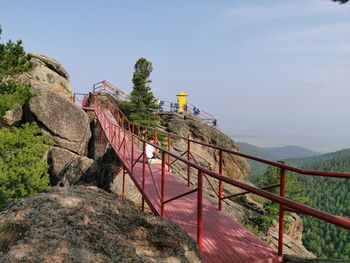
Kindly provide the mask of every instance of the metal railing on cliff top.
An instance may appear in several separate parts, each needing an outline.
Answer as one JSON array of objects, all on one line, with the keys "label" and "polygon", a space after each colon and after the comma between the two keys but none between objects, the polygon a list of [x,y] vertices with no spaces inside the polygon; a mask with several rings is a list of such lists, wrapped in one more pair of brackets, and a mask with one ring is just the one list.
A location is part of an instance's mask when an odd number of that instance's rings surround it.
[{"label": "metal railing on cliff top", "polygon": [[[284,215],[286,210],[311,216],[341,227],[350,231],[350,218],[330,214],[286,198],[286,172],[290,171],[300,175],[318,176],[350,179],[350,173],[344,173],[302,169],[257,157],[240,152],[187,138],[155,128],[131,123],[115,103],[116,102],[107,96],[106,105],[101,105],[97,99],[98,94],[92,94],[94,97],[94,109],[99,118],[100,122],[107,122],[109,128],[108,132],[124,134],[124,142],[119,141],[120,145],[113,147],[117,152],[124,151],[122,156],[126,156],[126,146],[122,147],[123,142],[125,146],[128,138],[132,145],[130,161],[127,163],[126,159],[122,160],[124,168],[133,178],[133,168],[136,163],[133,159],[134,147],[138,147],[142,144],[143,153],[138,157],[138,161],[143,155],[143,175],[145,172],[146,166],[145,147],[146,143],[151,145],[161,152],[162,167],[161,172],[162,177],[160,195],[161,216],[163,215],[164,205],[189,193],[198,192],[197,203],[197,241],[201,250],[202,244],[202,209],[203,187],[203,177],[208,180],[208,177],[219,182],[217,191],[211,183],[210,185],[218,200],[218,209],[222,211],[222,200],[236,196],[251,193],[262,197],[279,204],[278,254],[283,256],[284,222]],[[223,154],[238,156],[276,167],[280,169],[280,183],[262,188],[259,188],[223,175],[223,169],[224,161]],[[167,164],[169,168],[174,161],[179,161],[187,166],[187,185],[191,186],[191,168],[197,170],[197,187],[189,192],[180,195],[169,200],[164,200],[166,179],[165,176],[165,165]],[[219,160],[219,172],[212,171],[198,164],[191,153],[191,144],[198,144],[218,152]],[[146,138],[142,138],[141,134],[142,130],[153,131],[155,138],[157,138],[157,134],[162,133],[166,135],[168,139],[167,149],[155,144],[148,142]],[[171,142],[172,138],[184,140],[187,142],[187,151],[180,155],[172,151]],[[224,196],[222,192],[224,183],[245,190],[239,194]],[[142,196],[142,200],[147,202],[151,209],[155,214],[159,214],[141,188],[135,182]],[[118,124],[114,124],[110,118],[104,114],[102,110],[103,106],[110,110]],[[279,196],[265,190],[279,186]],[[88,94],[75,94],[88,99]],[[84,103],[83,108],[89,105]],[[112,140],[111,145],[116,144]],[[106,127],[106,123],[101,125]]]}]

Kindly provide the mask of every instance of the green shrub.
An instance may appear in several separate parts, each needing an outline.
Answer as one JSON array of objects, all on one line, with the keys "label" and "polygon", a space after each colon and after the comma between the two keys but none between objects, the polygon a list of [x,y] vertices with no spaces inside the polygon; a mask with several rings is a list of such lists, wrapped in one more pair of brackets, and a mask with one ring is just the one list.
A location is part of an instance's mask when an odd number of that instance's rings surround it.
[{"label": "green shrub", "polygon": [[52,145],[51,141],[42,132],[35,123],[30,124],[28,123],[19,128],[15,127],[0,129],[0,202],[4,203],[6,199],[18,199],[39,192],[49,185],[48,166],[47,162],[44,157],[48,150],[49,145]]},{"label": "green shrub", "polygon": [[[22,45],[22,41],[12,42],[10,39],[6,44],[0,43],[0,117],[8,110],[12,109],[18,105],[22,105],[29,100],[35,94],[33,94],[29,85],[18,84],[12,81],[9,81],[9,77],[13,75],[19,74],[29,70],[31,68],[31,64],[28,56],[24,50]],[[0,36],[2,31],[0,27]]]},{"label": "green shrub", "polygon": [[[14,75],[22,73],[27,71],[31,68],[31,64],[29,58],[24,49],[22,45],[22,41],[20,40],[13,42],[10,39],[6,44],[0,43],[0,81],[2,81],[5,77]],[[0,36],[2,31],[0,27]]]},{"label": "green shrub", "polygon": [[19,105],[20,106],[24,104],[30,100],[34,95],[34,94],[31,89],[30,85],[24,85],[16,83],[12,81],[5,83],[0,83],[0,116],[3,116],[5,112],[9,110],[14,108]]}]

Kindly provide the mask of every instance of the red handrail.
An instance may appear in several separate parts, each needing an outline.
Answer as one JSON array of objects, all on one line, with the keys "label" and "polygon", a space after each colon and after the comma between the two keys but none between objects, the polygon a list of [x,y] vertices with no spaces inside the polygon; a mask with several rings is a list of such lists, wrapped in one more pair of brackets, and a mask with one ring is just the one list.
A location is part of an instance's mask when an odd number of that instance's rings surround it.
[{"label": "red handrail", "polygon": [[[350,178],[350,173],[333,172],[313,170],[304,169],[298,168],[277,162],[268,160],[258,157],[247,154],[230,149],[222,147],[199,141],[181,136],[177,134],[169,132],[156,128],[143,125],[138,125],[142,128],[166,134],[168,134],[172,137],[183,140],[217,150],[234,155],[242,157],[262,163],[284,169],[293,172],[306,175],[324,176],[331,177],[346,178]],[[127,122],[127,123],[131,123],[121,110],[120,110],[118,106],[114,104],[113,106],[119,111]]]},{"label": "red handrail", "polygon": [[[318,171],[312,170],[301,169],[238,152],[189,139],[176,135],[176,137],[213,148],[219,150],[221,158],[223,152],[243,157],[280,168],[280,196],[274,194],[243,182],[221,175],[221,167],[219,174],[209,170],[190,160],[157,145],[149,142],[125,128],[124,119],[130,128],[130,122],[115,104],[109,103],[108,105],[118,112],[117,122],[123,124],[123,126],[118,125],[118,130],[123,129],[125,134],[135,138],[145,146],[146,142],[162,152],[162,176],[164,172],[165,155],[173,158],[198,171],[197,182],[198,188],[192,191],[198,191],[198,221],[197,223],[198,231],[197,235],[198,243],[201,247],[202,215],[201,206],[203,192],[202,179],[203,173],[218,180],[222,187],[222,183],[226,183],[230,185],[235,186],[246,191],[260,196],[272,201],[280,204],[279,225],[279,243],[278,254],[282,256],[283,250],[283,244],[284,210],[291,210],[298,213],[307,214],[346,229],[350,230],[350,219],[343,217],[333,215],[294,201],[290,200],[284,196],[285,190],[285,182],[286,170],[291,171],[296,173],[317,176],[325,176],[339,178],[350,178],[350,174],[346,173]],[[155,214],[159,214],[136,181],[132,178],[142,195],[143,200],[145,200]],[[180,195],[177,197],[171,198],[171,200],[165,200],[161,197],[161,211],[165,210],[163,205],[184,195]],[[162,177],[162,183],[161,196],[164,197],[166,180]],[[94,102],[96,112],[100,111],[100,107],[97,98]],[[133,173],[126,164],[124,168],[131,176]],[[107,119],[99,119],[101,124]],[[161,132],[165,132],[158,129],[153,129]],[[226,198],[221,196],[220,201]],[[145,163],[145,153],[143,158]],[[147,127],[149,130],[154,128]],[[117,152],[120,150],[115,148]]]}]

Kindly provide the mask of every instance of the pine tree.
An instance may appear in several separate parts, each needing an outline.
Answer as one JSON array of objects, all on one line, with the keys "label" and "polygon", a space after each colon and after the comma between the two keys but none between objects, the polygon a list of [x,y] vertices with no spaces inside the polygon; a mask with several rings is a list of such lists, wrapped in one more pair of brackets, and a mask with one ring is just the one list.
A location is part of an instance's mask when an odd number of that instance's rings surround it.
[{"label": "pine tree", "polygon": [[[31,68],[31,64],[29,60],[28,56],[24,50],[21,39],[15,42],[13,42],[10,40],[5,44],[0,43],[0,83],[5,77],[13,75],[19,74],[28,70]],[[2,31],[0,26],[0,28],[0,38]]]},{"label": "pine tree", "polygon": [[47,153],[49,146],[53,144],[46,134],[45,136],[35,123],[30,124],[28,123],[19,128],[15,127],[0,129],[0,207],[7,198],[14,199],[18,199],[32,194],[42,190],[49,184],[48,165],[46,159],[42,157]]},{"label": "pine tree", "polygon": [[[286,184],[285,182],[286,191],[285,196],[290,199],[303,203],[307,201],[307,199],[304,194],[304,190],[302,186],[298,183],[296,174],[286,171]],[[279,206],[277,203],[270,201],[266,201],[264,204],[264,208],[267,213],[259,218],[260,220],[260,228],[265,231],[271,226],[273,221],[278,220]],[[266,171],[261,178],[259,182],[259,186],[262,187],[280,183],[280,168],[273,166],[269,166]],[[276,195],[279,195],[279,188],[273,188],[273,189],[266,190]],[[284,164],[283,160],[278,162]]]},{"label": "pine tree", "polygon": [[[45,136],[35,122],[31,124],[27,123],[20,127],[0,128],[0,209],[6,204],[9,199],[18,199],[35,193],[44,189],[49,184],[48,165],[45,156],[49,148],[52,143],[46,134]],[[4,44],[0,42],[0,117],[7,111],[12,109],[17,106],[21,106],[28,102],[35,95],[32,90],[30,85],[19,84],[11,80],[11,76],[22,73],[30,69],[31,65],[28,56],[25,52],[21,41],[12,42],[11,40]]]},{"label": "pine tree", "polygon": [[159,105],[151,90],[150,84],[151,82],[150,75],[153,69],[152,63],[144,58],[140,58],[136,63],[134,67],[134,71],[132,80],[133,84],[133,90],[130,95],[131,102],[120,102],[120,107],[129,118],[132,122],[137,123],[148,126],[157,126],[158,122],[158,117],[154,114],[157,109],[159,109]]}]

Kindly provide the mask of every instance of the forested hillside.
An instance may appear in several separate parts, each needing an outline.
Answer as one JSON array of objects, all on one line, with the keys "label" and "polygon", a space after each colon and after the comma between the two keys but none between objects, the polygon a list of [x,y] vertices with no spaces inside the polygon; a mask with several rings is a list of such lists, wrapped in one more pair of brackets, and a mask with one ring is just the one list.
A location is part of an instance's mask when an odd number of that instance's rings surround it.
[{"label": "forested hillside", "polygon": [[[265,159],[272,161],[276,161],[281,160],[292,158],[301,158],[313,156],[320,154],[302,147],[294,146],[287,146],[267,148],[259,147],[246,143],[242,142],[238,142],[238,144],[240,151],[247,154]],[[268,165],[247,159],[251,169],[247,179],[254,184],[258,183],[268,167]]]},{"label": "forested hillside", "polygon": [[[334,258],[346,260],[350,260],[350,231],[346,230],[313,218],[305,216],[303,217],[304,225],[303,242],[305,246],[319,257],[328,258]],[[322,177],[300,176],[300,182],[304,185],[306,194],[309,198],[309,205],[318,209],[341,216],[350,217],[350,204],[349,200],[350,184],[350,179],[338,179]],[[319,156],[300,159],[295,159],[289,160],[289,163],[303,168],[319,170],[345,172],[350,173],[350,149],[344,150]]]},{"label": "forested hillside", "polygon": [[280,147],[263,148],[263,149],[275,155],[280,159],[295,158],[304,158],[313,156],[320,155],[320,153],[298,146],[289,145]]}]

